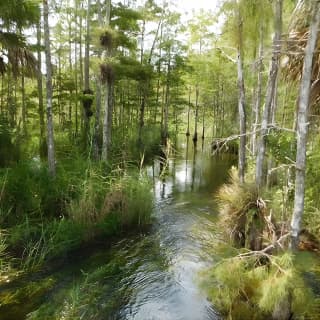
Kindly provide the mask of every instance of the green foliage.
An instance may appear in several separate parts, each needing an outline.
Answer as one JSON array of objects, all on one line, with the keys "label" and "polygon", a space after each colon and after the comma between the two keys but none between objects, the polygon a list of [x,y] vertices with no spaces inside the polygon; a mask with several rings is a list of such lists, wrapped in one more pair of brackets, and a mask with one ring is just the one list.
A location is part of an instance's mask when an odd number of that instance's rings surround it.
[{"label": "green foliage", "polygon": [[296,150],[296,140],[295,136],[291,133],[289,133],[281,131],[272,131],[272,133],[268,134],[267,139],[269,150],[270,156],[271,154],[273,158],[280,163],[288,163],[288,160],[291,160],[295,158]]},{"label": "green foliage", "polygon": [[115,128],[113,135],[110,151],[112,155],[113,162],[117,164],[121,163],[124,164],[129,165],[133,163],[136,167],[140,167],[141,163],[141,160],[143,157],[144,163],[150,163],[155,156],[160,154],[161,148],[160,126],[146,123],[142,130],[141,143],[139,143],[138,138],[138,132],[137,128],[131,130],[124,133],[122,128]]},{"label": "green foliage", "polygon": [[10,130],[8,121],[3,117],[0,117],[0,148],[1,152],[0,161],[0,168],[9,166],[9,165],[18,160],[19,160],[19,144],[13,142],[12,131]]},{"label": "green foliage", "polygon": [[66,214],[65,209],[65,203],[68,199],[68,196],[72,194],[72,190],[69,189],[70,184],[69,180],[70,176],[66,176],[63,170],[58,169],[58,173],[55,179],[51,178],[46,167],[41,164],[39,160],[35,158],[34,160],[27,162],[22,162],[7,171],[2,171],[0,178],[2,189],[2,200],[0,207],[2,213],[11,212],[10,216],[1,216],[2,223],[7,223],[12,224],[26,215],[36,217],[43,216],[41,215],[58,217]]},{"label": "green foliage", "polygon": [[207,292],[210,299],[218,310],[230,319],[271,319],[274,312],[278,312],[278,308],[285,308],[287,300],[291,304],[295,317],[301,317],[307,314],[314,301],[311,291],[304,282],[302,274],[295,268],[293,255],[286,253],[279,256],[269,256],[267,262],[261,264],[261,257],[255,256],[242,258],[241,255],[222,260],[214,267],[203,273],[203,286]]},{"label": "green foliage", "polygon": [[9,247],[22,252],[20,269],[26,271],[32,271],[37,269],[43,265],[48,260],[58,256],[62,256],[69,251],[79,247],[86,237],[85,228],[79,224],[75,224],[72,220],[62,219],[59,220],[55,219],[49,222],[41,223],[37,223],[34,221],[29,221],[28,219],[23,223],[9,229],[7,239]]},{"label": "green foliage", "polygon": [[121,182],[124,194],[125,200],[125,205],[121,206],[121,224],[124,228],[135,227],[143,227],[149,223],[153,207],[153,197],[151,191],[151,186],[149,181],[147,177],[141,176],[125,176]]},{"label": "green foliage", "polygon": [[5,313],[6,309],[15,308],[19,309],[19,310],[15,310],[14,317],[21,314],[20,313],[21,308],[23,310],[26,304],[31,304],[35,301],[39,301],[47,291],[54,287],[55,282],[53,278],[48,277],[39,281],[32,281],[28,282],[25,286],[18,288],[14,291],[5,292],[5,291],[0,293],[0,301],[1,299],[0,311]]},{"label": "green foliage", "polygon": [[218,224],[220,229],[224,230],[224,233],[230,237],[233,244],[238,245],[244,245],[246,236],[246,231],[250,222],[250,213],[252,213],[252,209],[257,210],[256,204],[258,197],[257,189],[254,183],[250,182],[250,181],[243,184],[239,182],[238,174],[236,169],[232,168],[230,172],[230,179],[229,183],[223,185],[219,190],[216,196],[219,204],[219,212],[220,212]]},{"label": "green foliage", "polygon": [[320,154],[320,146],[318,138],[315,141],[312,149],[308,151],[308,162],[306,174],[306,183],[305,206],[305,216],[304,221],[305,225],[310,232],[314,234],[319,238],[320,236],[320,222],[319,218],[320,202],[319,198],[320,188],[319,182],[320,180],[319,164]]}]

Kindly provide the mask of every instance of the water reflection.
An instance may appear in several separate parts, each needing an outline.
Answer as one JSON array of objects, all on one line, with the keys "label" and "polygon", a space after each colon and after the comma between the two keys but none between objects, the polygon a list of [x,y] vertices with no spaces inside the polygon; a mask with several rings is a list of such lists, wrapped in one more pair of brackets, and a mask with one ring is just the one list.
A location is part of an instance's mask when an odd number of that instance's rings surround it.
[{"label": "water reflection", "polygon": [[[234,157],[229,155],[223,155],[212,157],[210,148],[202,147],[200,152],[198,151],[197,144],[190,144],[190,139],[188,136],[185,141],[180,145],[180,149],[185,150],[185,152],[177,152],[175,157],[167,161],[166,174],[161,175],[161,169],[160,161],[155,161],[153,168],[154,181],[155,181],[154,189],[157,200],[165,199],[172,197],[175,193],[196,192],[211,193],[224,182],[227,176],[230,166],[236,164]],[[160,175],[161,179],[157,179]]]},{"label": "water reflection", "polygon": [[199,153],[196,145],[190,146],[189,138],[180,145],[183,152],[177,152],[175,158],[168,160],[166,174],[161,173],[161,164],[155,161],[153,173],[160,178],[155,178],[155,195],[157,200],[156,223],[151,237],[158,240],[160,249],[159,254],[165,257],[167,269],[160,272],[146,270],[132,281],[132,286],[135,290],[130,299],[120,312],[121,319],[140,320],[195,320],[218,319],[211,305],[199,291],[196,277],[199,270],[210,263],[210,256],[206,255],[205,248],[212,240],[212,227],[214,223],[215,212],[212,206],[213,198],[212,193],[226,178],[228,169],[234,161],[228,158],[212,158],[208,149],[204,148]]}]

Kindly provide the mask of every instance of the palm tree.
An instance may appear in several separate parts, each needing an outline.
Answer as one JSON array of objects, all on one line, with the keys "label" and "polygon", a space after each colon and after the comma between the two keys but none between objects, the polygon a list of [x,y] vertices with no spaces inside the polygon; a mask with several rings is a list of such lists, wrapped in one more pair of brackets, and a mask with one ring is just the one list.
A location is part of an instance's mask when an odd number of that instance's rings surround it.
[{"label": "palm tree", "polygon": [[1,0],[0,5],[0,74],[5,73],[9,66],[15,76],[19,73],[22,66],[27,69],[29,74],[35,72],[37,68],[35,57],[29,49],[25,37],[22,35],[21,30],[35,24],[39,21],[40,15],[39,5],[35,2],[23,0]]}]

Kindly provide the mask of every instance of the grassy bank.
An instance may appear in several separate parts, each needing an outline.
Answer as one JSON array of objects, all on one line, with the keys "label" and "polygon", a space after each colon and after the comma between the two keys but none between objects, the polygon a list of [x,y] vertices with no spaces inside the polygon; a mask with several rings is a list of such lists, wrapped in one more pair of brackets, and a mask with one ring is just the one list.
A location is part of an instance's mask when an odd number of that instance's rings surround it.
[{"label": "grassy bank", "polygon": [[147,177],[136,169],[129,169],[111,168],[101,164],[88,163],[80,158],[59,161],[56,176],[53,180],[48,174],[47,168],[37,160],[22,162],[13,167],[1,170],[0,179],[1,200],[0,205],[0,224],[2,228],[0,235],[0,281],[8,281],[10,276],[19,273],[38,269],[51,259],[62,257],[69,252],[98,237],[104,237],[119,236],[126,231],[144,229],[150,222],[153,203],[153,197],[150,183]]}]

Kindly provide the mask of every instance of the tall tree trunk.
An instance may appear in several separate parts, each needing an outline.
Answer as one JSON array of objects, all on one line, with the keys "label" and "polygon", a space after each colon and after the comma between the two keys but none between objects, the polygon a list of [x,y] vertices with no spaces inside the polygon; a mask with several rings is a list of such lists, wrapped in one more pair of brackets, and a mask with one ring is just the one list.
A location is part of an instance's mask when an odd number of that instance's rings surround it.
[{"label": "tall tree trunk", "polygon": [[[78,49],[77,34],[77,30],[75,32],[74,49],[74,70],[75,90],[75,118],[76,126],[75,131],[77,134],[77,130],[78,122],[77,124],[78,118],[78,107],[79,103],[78,98],[79,91],[78,82]],[[78,10],[78,0],[75,0],[75,23],[76,29],[79,29],[77,28]]]},{"label": "tall tree trunk", "polygon": [[37,52],[37,66],[38,70],[37,74],[38,96],[38,101],[39,105],[38,108],[40,124],[40,131],[39,148],[39,152],[41,158],[43,154],[42,149],[42,148],[45,136],[45,127],[44,116],[43,95],[42,73],[41,69],[42,65],[41,48],[40,50],[41,42],[41,28],[40,21],[37,25],[37,43],[38,47]]},{"label": "tall tree trunk", "polygon": [[48,18],[49,14],[48,5],[48,0],[43,0],[43,10],[44,32],[45,51],[46,59],[46,71],[47,75],[46,80],[46,84],[47,116],[47,135],[48,157],[48,164],[49,172],[51,176],[55,176],[55,161],[54,138],[53,122],[52,105],[52,68],[51,61],[50,38],[49,25]]},{"label": "tall tree trunk", "polygon": [[273,100],[276,87],[276,81],[278,72],[280,53],[281,41],[282,19],[282,6],[283,0],[277,0],[275,4],[275,32],[273,42],[273,51],[268,81],[266,97],[265,105],[263,115],[261,127],[261,132],[258,146],[256,164],[256,183],[259,189],[261,188],[264,180],[263,169],[265,156],[266,142],[266,138],[268,130],[268,126],[272,105]]},{"label": "tall tree trunk", "polygon": [[257,135],[256,133],[258,126],[260,115],[261,104],[262,90],[262,81],[263,75],[262,77],[263,65],[264,43],[264,32],[263,23],[261,23],[260,26],[259,36],[260,40],[259,47],[258,68],[257,85],[256,98],[254,108],[254,123],[252,127],[253,132],[252,139],[252,149],[253,155],[256,155],[257,148],[256,143],[256,139]]},{"label": "tall tree trunk", "polygon": [[204,140],[205,136],[205,105],[203,105],[202,110],[202,140]]},{"label": "tall tree trunk", "polygon": [[244,183],[245,172],[246,162],[246,124],[245,101],[245,91],[243,74],[242,57],[240,50],[238,52],[238,81],[239,95],[238,108],[239,116],[240,132],[240,136],[239,159],[239,178],[241,183]]},{"label": "tall tree trunk", "polygon": [[196,143],[198,139],[197,127],[198,123],[199,109],[199,93],[198,84],[196,87],[196,93],[195,110],[195,124],[194,129],[193,142]]},{"label": "tall tree trunk", "polygon": [[22,121],[23,135],[26,136],[27,134],[27,123],[26,125],[27,119],[27,114],[26,103],[25,98],[26,100],[25,89],[25,79],[24,70],[22,70],[21,81],[21,89],[22,107]]},{"label": "tall tree trunk", "polygon": [[293,214],[291,222],[292,248],[296,248],[298,244],[298,238],[300,230],[301,221],[304,209],[305,180],[306,162],[307,135],[308,133],[308,114],[312,71],[313,55],[314,53],[318,35],[318,30],[320,23],[320,1],[318,0],[313,3],[313,15],[307,45],[306,45],[304,62],[302,76],[299,95],[299,103],[297,127],[297,142],[296,165],[295,193]]},{"label": "tall tree trunk", "polygon": [[[96,83],[96,103],[95,122],[93,140],[93,158],[96,160],[100,159],[99,158],[99,139],[100,131],[101,103],[101,91],[102,85],[101,80],[101,76],[97,76]],[[99,27],[102,27],[103,25],[102,9],[100,0],[97,0],[98,21]],[[98,50],[98,57],[101,58],[102,50]]]},{"label": "tall tree trunk", "polygon": [[186,136],[189,137],[190,135],[190,118],[191,102],[191,87],[189,87],[188,103],[188,108],[187,123],[187,127]]},{"label": "tall tree trunk", "polygon": [[240,183],[244,183],[245,176],[246,160],[246,123],[245,100],[245,91],[243,71],[243,59],[242,55],[243,51],[242,47],[243,47],[242,31],[243,27],[243,23],[242,18],[240,12],[240,8],[238,8],[238,41],[239,41],[238,46],[237,70],[238,74],[238,81],[237,79],[239,95],[238,106],[239,119],[240,135],[240,140],[239,155],[238,166]]},{"label": "tall tree trunk", "polygon": [[92,115],[91,107],[93,102],[93,97],[92,99],[93,92],[90,88],[90,84],[89,79],[90,75],[89,71],[90,57],[89,58],[90,52],[90,27],[91,19],[90,15],[91,9],[91,0],[88,0],[87,7],[86,26],[85,49],[84,72],[84,92],[83,90],[84,98],[83,103],[84,111],[83,109],[84,131],[84,147],[86,151],[88,147],[90,139],[90,118]]},{"label": "tall tree trunk", "polygon": [[[112,115],[111,98],[110,100],[112,85],[110,79],[107,79],[105,86],[105,102],[104,113],[103,126],[102,147],[102,153],[101,158],[103,161],[107,161],[108,155],[109,144],[111,139],[111,128],[108,127],[113,124],[112,123],[112,118],[110,119]],[[110,24],[111,14],[111,0],[107,0],[106,3],[106,25],[108,28]],[[111,52],[107,52],[107,56],[109,56]]]},{"label": "tall tree trunk", "polygon": [[170,48],[168,53],[169,57],[168,58],[167,75],[165,92],[164,111],[164,116],[163,121],[164,123],[163,128],[162,139],[162,143],[165,147],[167,144],[169,135],[168,130],[169,109],[170,99],[170,92],[171,72],[171,48]]},{"label": "tall tree trunk", "polygon": [[90,86],[89,79],[89,64],[90,60],[89,56],[90,52],[90,16],[91,0],[88,0],[87,7],[86,26],[85,46],[85,51],[84,70],[84,90],[89,90]]}]

